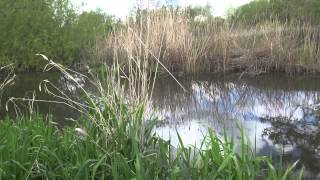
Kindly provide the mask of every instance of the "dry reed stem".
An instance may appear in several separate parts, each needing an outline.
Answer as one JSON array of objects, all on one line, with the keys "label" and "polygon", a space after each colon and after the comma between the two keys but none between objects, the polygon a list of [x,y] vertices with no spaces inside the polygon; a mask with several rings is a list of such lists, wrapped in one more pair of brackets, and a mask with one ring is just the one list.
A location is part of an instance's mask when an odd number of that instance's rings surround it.
[{"label": "dry reed stem", "polygon": [[174,72],[195,73],[206,71],[224,71],[222,72],[238,70],[245,72],[264,72],[273,71],[296,72],[302,71],[313,72],[320,72],[319,56],[320,32],[317,28],[307,24],[270,22],[265,23],[250,27],[238,25],[231,25],[226,22],[220,22],[217,20],[213,20],[206,22],[194,22],[189,19],[183,14],[168,10],[153,10],[135,20],[128,21],[126,27],[118,30],[101,43],[96,48],[100,56],[106,57],[103,61],[111,61],[115,58],[108,59],[107,57],[113,57],[116,53],[119,63],[126,65],[132,63],[134,60],[136,65],[154,69],[159,62],[153,60],[154,58],[159,59],[161,64],[169,70]]}]

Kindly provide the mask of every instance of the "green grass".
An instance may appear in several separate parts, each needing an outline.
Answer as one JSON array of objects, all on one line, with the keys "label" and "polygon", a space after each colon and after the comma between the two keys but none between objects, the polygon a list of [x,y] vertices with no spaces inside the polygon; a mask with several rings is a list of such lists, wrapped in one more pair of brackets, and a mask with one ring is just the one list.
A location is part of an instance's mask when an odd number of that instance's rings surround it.
[{"label": "green grass", "polygon": [[128,124],[121,124],[111,127],[112,133],[107,137],[91,124],[83,121],[74,127],[81,127],[86,130],[87,136],[76,133],[74,129],[70,127],[59,130],[53,123],[38,116],[34,116],[30,119],[23,118],[13,121],[8,119],[0,122],[0,179],[255,179],[262,177],[269,179],[286,179],[290,176],[294,178],[292,174],[293,166],[279,173],[273,166],[272,159],[265,157],[257,157],[245,141],[244,134],[241,145],[241,153],[235,153],[235,144],[227,138],[221,140],[211,131],[202,143],[206,148],[197,149],[189,146],[185,146],[181,140],[178,148],[173,148],[168,141],[163,140],[151,132],[155,121],[151,120],[146,124],[141,121],[139,114],[135,120]]}]

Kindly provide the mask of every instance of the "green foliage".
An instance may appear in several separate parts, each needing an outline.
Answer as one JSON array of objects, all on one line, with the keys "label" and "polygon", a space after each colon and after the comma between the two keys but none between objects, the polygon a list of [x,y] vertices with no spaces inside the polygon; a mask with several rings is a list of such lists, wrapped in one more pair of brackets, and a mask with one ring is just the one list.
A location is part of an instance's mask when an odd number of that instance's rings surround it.
[{"label": "green foliage", "polygon": [[[31,67],[36,66],[39,62],[37,58],[33,55],[37,53],[45,52],[51,55],[57,55],[52,47],[61,47],[60,37],[61,33],[68,24],[69,19],[65,18],[66,14],[63,12],[65,8],[63,3],[56,3],[51,0],[37,0],[33,1],[29,0],[19,0],[15,1],[5,0],[1,0],[0,3],[0,25],[1,23],[0,30],[1,31],[0,38],[0,48],[1,47],[0,51],[1,55],[9,59],[18,65],[24,67],[30,65]],[[59,11],[55,11],[54,7],[60,10]]]},{"label": "green foliage", "polygon": [[319,24],[320,12],[320,1],[316,0],[255,0],[251,2],[238,8],[230,19],[240,23],[255,24],[260,22],[277,20],[285,22],[290,21],[301,21],[305,22],[306,21],[315,24]]},{"label": "green foliage", "polygon": [[4,65],[10,62],[14,62],[19,69],[40,69],[40,59],[35,56],[36,53],[44,53],[51,56],[59,62],[69,66],[73,61],[77,60],[81,47],[95,40],[95,35],[109,31],[112,24],[112,19],[100,12],[85,12],[80,15],[77,14],[68,0],[0,0],[0,65]]},{"label": "green foliage", "polygon": [[[271,158],[261,157],[256,157],[242,136],[241,149],[241,154],[235,153],[235,144],[227,138],[221,140],[211,131],[203,142],[203,148],[198,149],[194,147],[185,146],[181,140],[178,148],[172,147],[169,141],[165,141],[152,134],[155,121],[151,120],[146,124],[142,125],[141,109],[137,107],[137,112],[131,115],[123,114],[128,118],[138,118],[127,124],[116,122],[112,126],[113,132],[107,138],[104,133],[84,119],[76,128],[80,126],[87,130],[85,134],[78,133],[72,128],[67,128],[61,131],[48,121],[35,115],[30,119],[21,118],[15,122],[8,119],[0,122],[0,179],[70,179],[74,178],[79,179],[195,179],[256,179],[260,177],[266,177],[270,179],[285,179],[289,177],[293,178],[292,173],[294,166],[290,167],[282,172],[274,169]],[[115,118],[109,111],[110,119]],[[127,112],[124,106],[121,111]],[[139,136],[142,132],[143,137]]]},{"label": "green foliage", "polygon": [[202,16],[208,18],[212,18],[212,9],[210,5],[208,4],[205,6],[188,6],[185,10],[186,15],[191,19],[193,20],[198,16]]},{"label": "green foliage", "polygon": [[74,22],[71,33],[71,38],[70,42],[71,46],[70,52],[75,52],[72,56],[74,60],[84,60],[88,62],[90,60],[90,55],[92,55],[92,52],[90,52],[96,45],[96,40],[107,38],[105,36],[110,32],[111,32],[113,28],[114,20],[112,16],[109,16],[99,10],[96,11],[84,12],[78,16]]},{"label": "green foliage", "polygon": [[104,13],[100,11],[95,11],[97,12],[84,12],[80,14],[74,26],[75,29],[79,31],[75,34],[75,39],[77,39],[79,44],[87,45],[86,44],[92,45],[94,42],[93,40],[97,37],[102,36],[100,35],[105,35],[106,32],[110,32],[112,30],[112,26],[113,20],[110,16],[105,15]]}]

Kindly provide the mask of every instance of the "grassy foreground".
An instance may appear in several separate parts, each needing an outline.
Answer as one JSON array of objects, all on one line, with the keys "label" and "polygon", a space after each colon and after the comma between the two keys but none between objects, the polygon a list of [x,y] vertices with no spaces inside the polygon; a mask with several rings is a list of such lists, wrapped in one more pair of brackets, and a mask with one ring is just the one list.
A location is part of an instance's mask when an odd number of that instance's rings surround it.
[{"label": "grassy foreground", "polygon": [[[294,178],[291,173],[293,166],[287,170],[276,170],[272,165],[272,159],[264,157],[256,157],[246,142],[242,140],[241,153],[235,154],[235,146],[232,141],[221,140],[211,131],[203,144],[208,148],[198,149],[184,146],[182,142],[178,148],[171,147],[169,142],[162,140],[152,133],[152,123],[144,124],[144,128],[140,128],[141,116],[128,124],[121,124],[111,128],[112,134],[106,136],[96,128],[89,123],[82,127],[83,133],[80,129],[68,128],[61,131],[48,121],[38,116],[33,116],[32,120],[23,118],[16,121],[5,120],[0,122],[0,179],[256,179],[262,177],[269,179],[285,179],[290,177]],[[140,137],[141,133],[145,136]]]}]

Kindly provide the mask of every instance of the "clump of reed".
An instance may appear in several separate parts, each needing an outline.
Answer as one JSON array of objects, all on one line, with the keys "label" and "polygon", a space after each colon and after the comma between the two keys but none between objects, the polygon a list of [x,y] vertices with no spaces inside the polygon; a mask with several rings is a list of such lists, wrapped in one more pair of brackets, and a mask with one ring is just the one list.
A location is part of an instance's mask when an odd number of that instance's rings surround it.
[{"label": "clump of reed", "polygon": [[295,22],[282,24],[276,21],[268,22],[251,27],[246,27],[236,26],[228,33],[230,38],[227,49],[230,49],[229,55],[226,60],[228,65],[231,70],[235,68],[247,72],[270,72],[277,71],[290,73],[299,72],[319,72],[320,65],[319,60],[319,41],[320,33],[318,29],[307,24],[303,24]]},{"label": "clump of reed", "polygon": [[319,58],[319,49],[320,33],[318,28],[306,23],[296,22],[281,23],[275,20],[271,22],[266,22],[252,26],[248,26],[239,24],[232,24],[226,20],[222,20],[217,18],[212,18],[199,22],[189,18],[183,10],[174,10],[166,8],[146,11],[128,19],[126,24],[122,27],[117,29],[106,40],[98,40],[95,48],[100,60],[110,61],[114,55],[118,56],[120,61],[124,64],[131,58],[141,55],[140,59],[150,66],[154,64],[154,56],[169,69],[174,72],[196,73],[205,71],[210,72],[215,72],[240,71],[246,73],[252,72],[256,74],[266,72],[279,71],[291,73],[294,72],[319,72],[320,67]]},{"label": "clump of reed", "polygon": [[[192,72],[199,66],[193,66],[205,55],[207,44],[210,39],[204,36],[201,38],[195,38],[195,33],[190,25],[190,23],[187,18],[174,11],[164,10],[155,10],[141,14],[135,18],[129,19],[125,26],[118,29],[103,42],[97,44],[97,48],[99,51],[101,56],[109,57],[113,54],[119,55],[119,60],[124,63],[130,58],[142,55],[141,59],[149,64],[149,66],[153,67],[158,63],[154,59],[158,59],[166,67],[172,71],[179,71],[186,70]],[[106,61],[111,60],[106,57]]]}]

